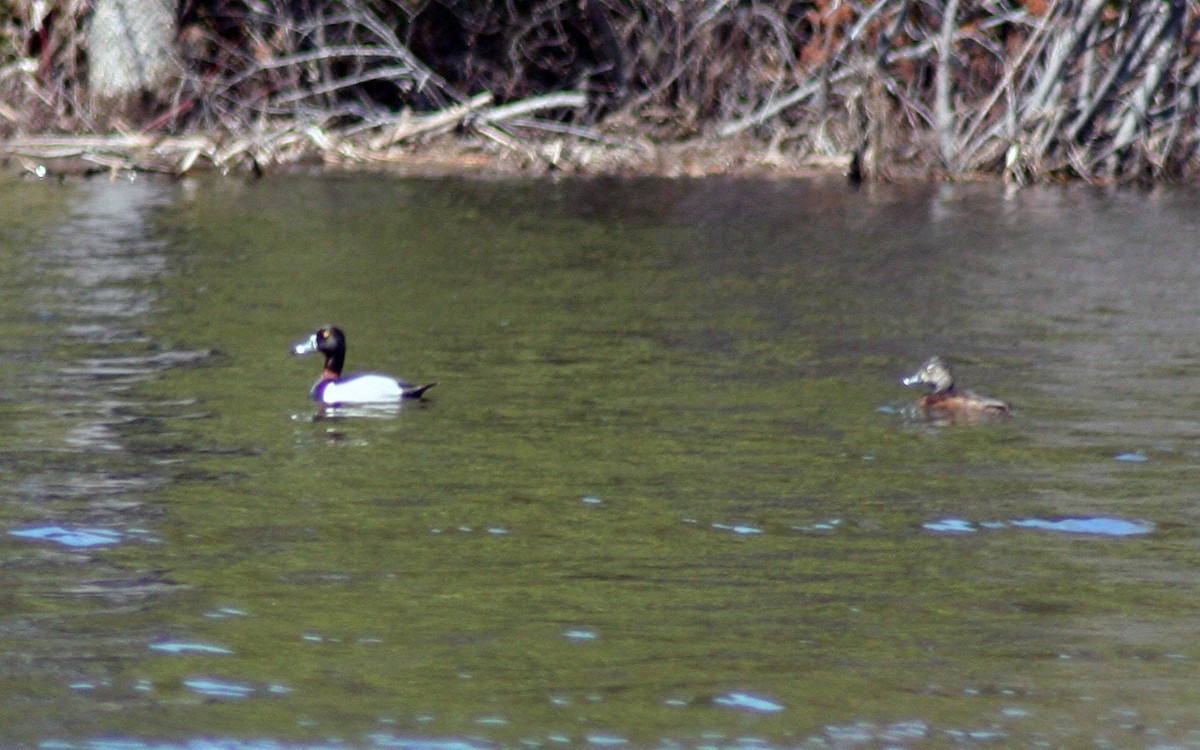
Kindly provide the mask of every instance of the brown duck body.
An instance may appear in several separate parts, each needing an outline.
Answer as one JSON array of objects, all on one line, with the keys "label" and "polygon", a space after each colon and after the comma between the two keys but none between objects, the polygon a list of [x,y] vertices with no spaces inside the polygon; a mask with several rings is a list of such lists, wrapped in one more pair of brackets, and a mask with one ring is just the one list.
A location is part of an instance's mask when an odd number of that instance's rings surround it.
[{"label": "brown duck body", "polygon": [[953,390],[928,394],[918,399],[918,406],[928,414],[939,415],[957,415],[981,417],[1003,417],[1011,414],[1011,406],[1006,402],[969,391],[961,392]]},{"label": "brown duck body", "polygon": [[1012,409],[1007,402],[970,391],[957,389],[950,366],[939,357],[933,357],[924,364],[920,370],[903,380],[904,385],[926,384],[931,390],[917,401],[917,406],[926,420],[942,422],[969,422],[1003,418],[1011,415]]}]

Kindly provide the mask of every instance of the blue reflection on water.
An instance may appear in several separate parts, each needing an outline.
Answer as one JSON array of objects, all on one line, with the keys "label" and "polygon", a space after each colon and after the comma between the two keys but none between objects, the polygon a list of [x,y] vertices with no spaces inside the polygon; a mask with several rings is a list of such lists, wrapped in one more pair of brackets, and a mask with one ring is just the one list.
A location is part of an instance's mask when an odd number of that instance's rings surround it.
[{"label": "blue reflection on water", "polygon": [[223,655],[234,654],[233,650],[225,647],[210,644],[176,641],[164,641],[150,644],[150,650],[171,654],[194,654]]},{"label": "blue reflection on water", "polygon": [[255,688],[251,685],[212,678],[195,678],[184,680],[183,685],[194,692],[208,697],[217,698],[240,699],[248,697],[255,692]]},{"label": "blue reflection on water", "polygon": [[1030,528],[1076,534],[1085,534],[1105,536],[1130,536],[1150,533],[1154,528],[1154,524],[1147,522],[1104,517],[1093,518],[1027,519],[1013,521],[1012,525],[1023,528]]},{"label": "blue reflection on water", "polygon": [[720,523],[713,523],[712,527],[719,530],[730,531],[736,534],[743,535],[755,535],[763,533],[762,529],[754,526],[743,524],[732,525]]},{"label": "blue reflection on water", "polygon": [[747,693],[737,692],[730,692],[714,698],[713,703],[724,707],[763,713],[772,713],[782,711],[784,706],[769,699]]},{"label": "blue reflection on water", "polygon": [[922,528],[933,532],[968,534],[982,530],[997,529],[1008,527],[1032,529],[1072,534],[1108,537],[1121,537],[1148,534],[1154,531],[1156,527],[1153,522],[1107,517],[1065,517],[1061,518],[1035,518],[1019,519],[1005,522],[995,521],[976,523],[960,518],[945,518],[923,524]]},{"label": "blue reflection on water", "polygon": [[588,628],[579,627],[569,629],[564,632],[564,636],[569,639],[579,641],[590,641],[598,638],[598,633],[594,630]]},{"label": "blue reflection on water", "polygon": [[80,527],[76,528],[71,528],[59,526],[40,526],[23,529],[9,530],[10,535],[19,537],[49,541],[72,547],[89,547],[120,543],[123,534],[109,529]]},{"label": "blue reflection on water", "polygon": [[[106,738],[75,742],[48,740],[39,744],[39,750],[345,750],[354,745],[348,745],[338,740],[326,740],[313,743],[289,743],[271,740],[250,740],[230,738],[202,739],[191,739],[176,743],[123,738]],[[491,750],[492,744],[473,740],[408,738],[383,734],[367,735],[372,747],[385,748],[396,750]]]},{"label": "blue reflection on water", "polygon": [[[187,740],[181,743],[171,743],[119,738],[106,738],[75,743],[53,740],[45,741],[39,744],[39,750],[298,750],[299,746],[268,740],[204,739]],[[306,750],[331,750],[335,748],[346,748],[340,744],[303,745]]]},{"label": "blue reflection on water", "polygon": [[400,737],[376,734],[370,737],[377,747],[392,748],[399,750],[487,750],[495,746],[490,743],[486,743],[479,741],[459,739],[435,739]]},{"label": "blue reflection on water", "polygon": [[218,609],[204,614],[205,617],[213,619],[222,619],[248,616],[248,612],[244,610],[233,607],[222,607]]},{"label": "blue reflection on water", "polygon": [[948,518],[923,524],[923,528],[927,530],[944,533],[973,533],[978,530],[972,523],[964,519],[954,518]]},{"label": "blue reflection on water", "polygon": [[1150,459],[1145,454],[1138,452],[1127,452],[1119,454],[1114,457],[1114,460],[1125,462],[1145,462]]}]

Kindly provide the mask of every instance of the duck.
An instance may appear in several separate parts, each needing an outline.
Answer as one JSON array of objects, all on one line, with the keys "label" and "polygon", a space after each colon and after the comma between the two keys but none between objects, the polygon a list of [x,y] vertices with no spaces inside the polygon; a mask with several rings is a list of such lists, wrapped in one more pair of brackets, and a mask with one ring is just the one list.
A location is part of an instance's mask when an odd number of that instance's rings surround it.
[{"label": "duck", "polygon": [[1002,400],[978,394],[968,390],[960,390],[956,387],[953,372],[949,364],[939,356],[933,356],[925,362],[918,371],[902,380],[903,385],[910,386],[923,384],[929,386],[929,392],[920,398],[916,405],[927,420],[939,422],[967,422],[1008,417],[1012,412],[1011,405]]},{"label": "duck", "polygon": [[320,378],[311,389],[310,396],[321,405],[333,407],[372,404],[397,403],[405,399],[418,399],[438,383],[432,382],[421,385],[414,385],[391,376],[373,373],[342,375],[346,351],[346,337],[343,331],[335,326],[326,326],[318,329],[307,338],[292,346],[293,355],[306,355],[318,351],[325,355],[325,364]]}]

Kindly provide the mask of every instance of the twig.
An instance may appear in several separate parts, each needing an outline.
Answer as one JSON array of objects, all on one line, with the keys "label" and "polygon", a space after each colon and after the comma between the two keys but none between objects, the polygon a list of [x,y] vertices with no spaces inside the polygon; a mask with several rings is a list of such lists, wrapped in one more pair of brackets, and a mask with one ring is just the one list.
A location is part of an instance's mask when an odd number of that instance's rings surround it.
[{"label": "twig", "polygon": [[490,104],[492,97],[491,92],[483,92],[472,97],[464,104],[452,106],[431,115],[407,118],[398,123],[390,132],[372,140],[370,144],[372,148],[381,149],[410,138],[449,128],[462,122],[475,111]]},{"label": "twig", "polygon": [[587,106],[588,100],[586,94],[579,92],[564,91],[556,93],[533,97],[497,106],[475,113],[471,119],[472,123],[494,123],[523,116],[535,112],[548,109],[579,109]]}]

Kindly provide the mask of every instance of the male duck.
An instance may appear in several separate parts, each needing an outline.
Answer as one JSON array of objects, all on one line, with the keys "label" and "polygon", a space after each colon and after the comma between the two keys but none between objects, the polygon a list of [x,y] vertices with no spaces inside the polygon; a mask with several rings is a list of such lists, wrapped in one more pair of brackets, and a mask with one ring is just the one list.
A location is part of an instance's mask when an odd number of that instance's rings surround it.
[{"label": "male duck", "polygon": [[949,364],[939,357],[933,356],[917,372],[901,381],[905,385],[925,384],[929,386],[929,392],[918,400],[917,406],[928,420],[944,422],[966,422],[1005,417],[1011,414],[1011,406],[1003,401],[964,390],[960,391],[955,386],[953,374]]},{"label": "male duck", "polygon": [[311,390],[311,397],[324,406],[345,406],[367,404],[394,403],[406,399],[419,398],[437,382],[420,385],[413,385],[389,376],[377,374],[358,374],[342,377],[346,346],[345,335],[341,329],[330,326],[321,328],[304,340],[294,345],[292,350],[295,355],[304,355],[318,351],[324,354],[326,359],[321,377]]}]

